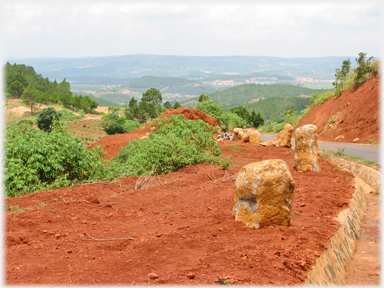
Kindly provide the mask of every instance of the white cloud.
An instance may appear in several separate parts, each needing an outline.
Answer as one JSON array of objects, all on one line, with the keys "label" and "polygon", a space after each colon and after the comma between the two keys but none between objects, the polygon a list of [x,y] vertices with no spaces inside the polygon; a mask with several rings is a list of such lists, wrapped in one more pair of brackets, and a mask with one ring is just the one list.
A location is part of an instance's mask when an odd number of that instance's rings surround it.
[{"label": "white cloud", "polygon": [[[91,56],[117,55],[135,53],[190,55],[197,53],[201,55],[259,55],[293,57],[301,55],[325,56],[323,51],[329,51],[329,56],[351,53],[353,49],[363,51],[367,44],[362,41],[368,41],[373,51],[378,51],[378,41],[380,9],[379,5],[372,2],[362,3],[346,3],[318,2],[311,4],[304,2],[278,2],[266,3],[254,2],[238,3],[230,2],[207,4],[200,2],[196,4],[173,2],[158,3],[154,2],[95,2],[71,2],[60,4],[48,4],[44,2],[32,4],[28,2],[20,4],[9,2],[4,8],[6,45],[7,50],[20,54],[30,54],[41,46],[41,41],[50,41],[51,53],[55,57],[80,56],[83,50]],[[22,39],[29,39],[28,44],[30,49],[23,52],[20,47],[13,48],[21,43]],[[329,48],[330,42],[339,49],[332,52]],[[351,41],[356,47],[346,47]],[[318,47],[314,47],[310,42],[317,43]],[[75,48],[82,45],[82,49]]]}]

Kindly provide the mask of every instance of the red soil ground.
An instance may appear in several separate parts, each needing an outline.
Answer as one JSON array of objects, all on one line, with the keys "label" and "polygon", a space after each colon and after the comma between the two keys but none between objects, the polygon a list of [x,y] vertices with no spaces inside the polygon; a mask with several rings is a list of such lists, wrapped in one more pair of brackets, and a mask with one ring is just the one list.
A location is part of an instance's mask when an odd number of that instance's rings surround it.
[{"label": "red soil ground", "polygon": [[[357,143],[370,144],[369,139],[375,139],[379,144],[380,134],[379,130],[380,120],[379,116],[380,114],[380,78],[372,78],[357,89],[344,91],[341,96],[332,98],[323,104],[315,107],[300,121],[294,129],[307,124],[313,124],[317,126],[318,130],[318,140],[332,142],[351,142],[356,138],[360,139]],[[346,138],[339,140],[334,139],[341,134]]]},{"label": "red soil ground", "polygon": [[[333,164],[320,159],[321,171],[300,173],[295,170],[293,150],[286,148],[261,147],[254,144],[225,140],[219,143],[223,155],[233,157],[229,170],[225,171],[206,163],[186,167],[180,171],[150,178],[149,188],[135,189],[138,177],[127,177],[111,183],[99,183],[45,191],[5,200],[8,207],[25,211],[6,211],[6,225],[5,276],[6,284],[63,284],[67,285],[98,284],[191,284],[198,285],[215,284],[215,279],[229,280],[231,284],[285,285],[302,283],[317,258],[327,247],[339,224],[334,218],[342,210],[348,207],[348,201],[354,191],[353,175],[349,172],[335,171]],[[296,191],[290,228],[275,226],[253,230],[234,220],[231,211],[234,204],[234,176],[244,165],[268,159],[283,159],[288,165],[296,185]],[[148,127],[128,134],[109,136],[99,141],[111,156],[130,140],[147,131]],[[150,279],[150,273],[155,273],[159,278]]]}]

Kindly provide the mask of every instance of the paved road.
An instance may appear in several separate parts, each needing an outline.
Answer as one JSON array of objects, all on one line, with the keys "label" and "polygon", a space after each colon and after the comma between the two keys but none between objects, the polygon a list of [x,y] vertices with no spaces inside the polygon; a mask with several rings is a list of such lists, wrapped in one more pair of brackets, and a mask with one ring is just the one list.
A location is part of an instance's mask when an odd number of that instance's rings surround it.
[{"label": "paved road", "polygon": [[[318,144],[320,149],[328,150],[336,152],[340,149],[346,148],[343,152],[344,154],[348,154],[363,158],[371,161],[375,161],[381,164],[380,157],[380,145],[356,144],[347,143],[325,142],[320,142],[319,140]],[[277,134],[264,134],[260,133],[261,139],[264,141],[271,140],[275,140]],[[295,141],[292,138],[292,144],[294,145]]]}]

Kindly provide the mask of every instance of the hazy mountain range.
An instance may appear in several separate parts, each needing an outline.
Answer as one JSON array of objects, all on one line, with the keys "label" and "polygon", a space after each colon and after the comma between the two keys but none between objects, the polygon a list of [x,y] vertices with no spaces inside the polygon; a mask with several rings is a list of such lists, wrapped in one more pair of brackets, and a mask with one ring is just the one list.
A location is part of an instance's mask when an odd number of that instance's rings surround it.
[{"label": "hazy mountain range", "polygon": [[213,56],[209,57],[199,56],[181,56],[159,55],[135,54],[134,55],[78,58],[44,58],[10,59],[5,61],[34,67],[36,72],[51,79],[84,80],[88,81],[95,77],[99,80],[113,81],[118,78],[127,84],[143,76],[174,77],[201,81],[206,78],[212,79],[217,75],[245,75],[258,72],[281,75],[293,78],[300,77],[312,77],[320,79],[334,79],[335,68],[340,68],[343,60],[350,59],[353,65],[355,57],[328,57],[306,58],[287,58],[256,56]]}]

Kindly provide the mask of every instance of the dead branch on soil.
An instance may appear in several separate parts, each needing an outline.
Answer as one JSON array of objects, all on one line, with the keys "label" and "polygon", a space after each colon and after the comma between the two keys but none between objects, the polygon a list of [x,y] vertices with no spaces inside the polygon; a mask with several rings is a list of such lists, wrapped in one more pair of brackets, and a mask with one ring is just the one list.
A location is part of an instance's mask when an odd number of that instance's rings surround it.
[{"label": "dead branch on soil", "polygon": [[156,178],[151,176],[154,172],[154,165],[151,171],[147,177],[139,177],[136,182],[134,191],[135,190],[144,189],[153,186],[153,183],[155,179]]},{"label": "dead branch on soil", "polygon": [[213,182],[214,180],[214,184],[217,184],[219,182],[227,183],[230,182],[234,182],[238,174],[239,173],[235,173],[231,175],[230,176],[227,170],[224,176],[218,179],[215,178],[214,175],[212,176],[208,174],[208,176]]},{"label": "dead branch on soil", "polygon": [[121,188],[121,183],[116,183],[119,179],[125,177],[129,177],[131,172],[132,171],[128,171],[128,172],[107,177],[103,179],[99,180],[84,180],[77,184],[74,185],[77,186],[91,184],[106,183],[108,182],[111,183],[119,184]]},{"label": "dead branch on soil", "polygon": [[92,238],[90,239],[81,239],[84,241],[110,241],[127,240],[135,240],[135,239],[130,237],[126,238],[117,238],[103,239],[99,239],[94,237],[87,233],[84,234],[88,235],[88,236]]}]

